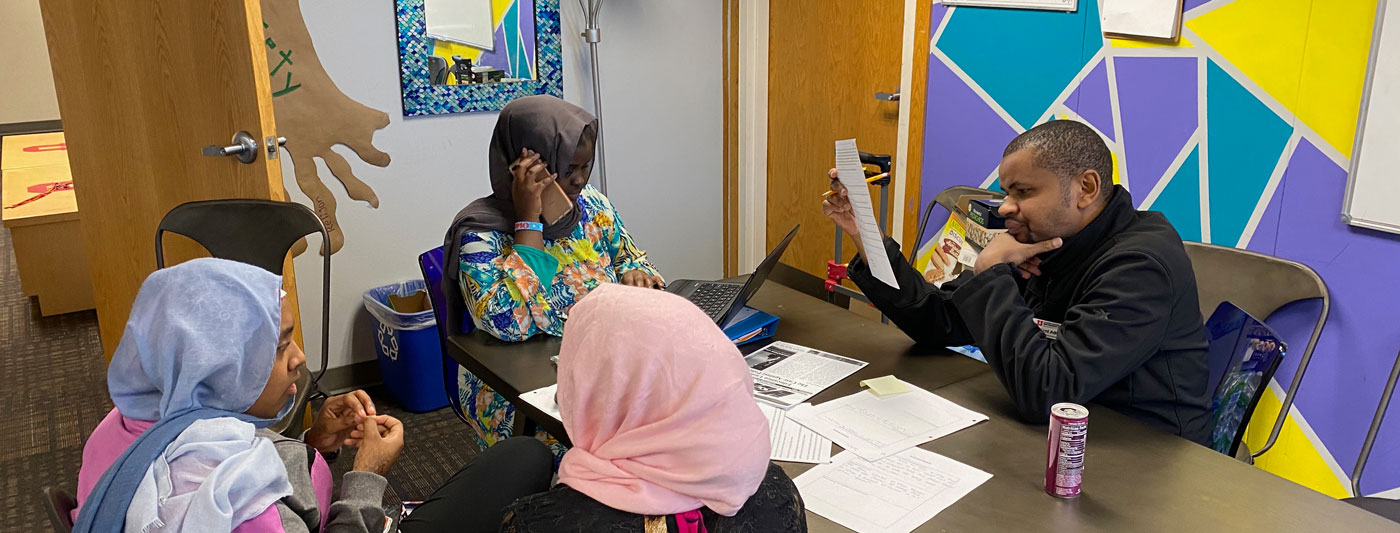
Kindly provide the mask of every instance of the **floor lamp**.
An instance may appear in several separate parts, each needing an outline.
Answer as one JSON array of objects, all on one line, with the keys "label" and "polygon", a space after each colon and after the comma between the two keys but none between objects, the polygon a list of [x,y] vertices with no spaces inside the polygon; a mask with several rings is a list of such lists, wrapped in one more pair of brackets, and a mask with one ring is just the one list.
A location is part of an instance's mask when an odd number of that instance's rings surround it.
[{"label": "floor lamp", "polygon": [[600,190],[606,197],[607,191],[606,171],[603,126],[603,116],[598,53],[598,44],[600,40],[600,30],[598,26],[598,22],[603,0],[578,0],[585,19],[585,29],[581,35],[589,45],[590,51],[595,107],[595,114],[598,120],[597,145],[597,164]]}]

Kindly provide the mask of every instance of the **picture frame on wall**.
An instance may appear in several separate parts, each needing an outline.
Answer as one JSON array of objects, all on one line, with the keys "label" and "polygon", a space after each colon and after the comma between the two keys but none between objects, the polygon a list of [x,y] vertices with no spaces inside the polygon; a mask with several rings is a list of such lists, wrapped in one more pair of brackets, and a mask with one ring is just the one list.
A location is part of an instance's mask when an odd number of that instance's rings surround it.
[{"label": "picture frame on wall", "polygon": [[[511,101],[524,96],[545,94],[559,97],[563,96],[559,0],[396,0],[403,114],[407,117],[455,113],[498,111]],[[455,13],[427,7],[432,2],[482,3],[481,8],[490,10],[492,42],[488,45],[473,41],[484,40],[485,31],[480,27],[486,19],[482,9],[460,11],[440,25],[427,21],[434,13]],[[440,27],[463,29],[463,37],[444,38]]]}]

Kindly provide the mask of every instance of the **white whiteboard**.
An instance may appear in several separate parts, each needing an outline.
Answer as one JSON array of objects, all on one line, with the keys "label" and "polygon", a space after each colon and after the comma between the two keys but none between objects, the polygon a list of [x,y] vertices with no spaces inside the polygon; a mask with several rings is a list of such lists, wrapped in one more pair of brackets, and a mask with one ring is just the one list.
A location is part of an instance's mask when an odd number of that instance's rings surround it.
[{"label": "white whiteboard", "polygon": [[[1400,234],[1400,209],[1395,208],[1400,199],[1400,9],[1386,10],[1387,0],[1379,0],[1364,93],[1342,215],[1343,221],[1351,225]],[[1387,24],[1392,31],[1382,31]]]},{"label": "white whiteboard", "polygon": [[942,4],[948,6],[968,6],[991,7],[1050,10],[1073,12],[1077,10],[1078,0],[941,0]]},{"label": "white whiteboard", "polygon": [[425,12],[426,34],[431,38],[456,42],[468,45],[488,51],[492,50],[494,32],[492,6],[491,0],[425,0]]}]

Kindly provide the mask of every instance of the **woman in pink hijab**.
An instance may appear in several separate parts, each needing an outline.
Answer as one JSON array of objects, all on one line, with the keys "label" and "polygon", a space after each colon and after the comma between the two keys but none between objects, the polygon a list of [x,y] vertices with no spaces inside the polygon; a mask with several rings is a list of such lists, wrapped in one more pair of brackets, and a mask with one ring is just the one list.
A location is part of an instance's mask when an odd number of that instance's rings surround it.
[{"label": "woman in pink hijab", "polygon": [[572,309],[564,331],[559,363],[557,400],[565,428],[575,446],[563,456],[558,483],[552,490],[518,500],[508,509],[502,531],[517,533],[568,531],[706,532],[735,531],[806,532],[804,508],[793,481],[770,460],[769,428],[753,397],[753,381],[739,351],[708,316],[687,300],[662,291],[606,284],[588,295]]}]

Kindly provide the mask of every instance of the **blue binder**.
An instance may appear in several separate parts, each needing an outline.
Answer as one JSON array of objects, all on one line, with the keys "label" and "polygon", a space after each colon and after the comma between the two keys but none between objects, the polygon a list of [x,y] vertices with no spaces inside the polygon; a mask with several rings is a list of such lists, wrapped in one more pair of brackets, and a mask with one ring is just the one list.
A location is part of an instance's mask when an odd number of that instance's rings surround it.
[{"label": "blue binder", "polygon": [[775,334],[779,319],[775,316],[749,307],[744,307],[726,322],[722,328],[728,338],[737,345],[742,345],[770,338]]}]

